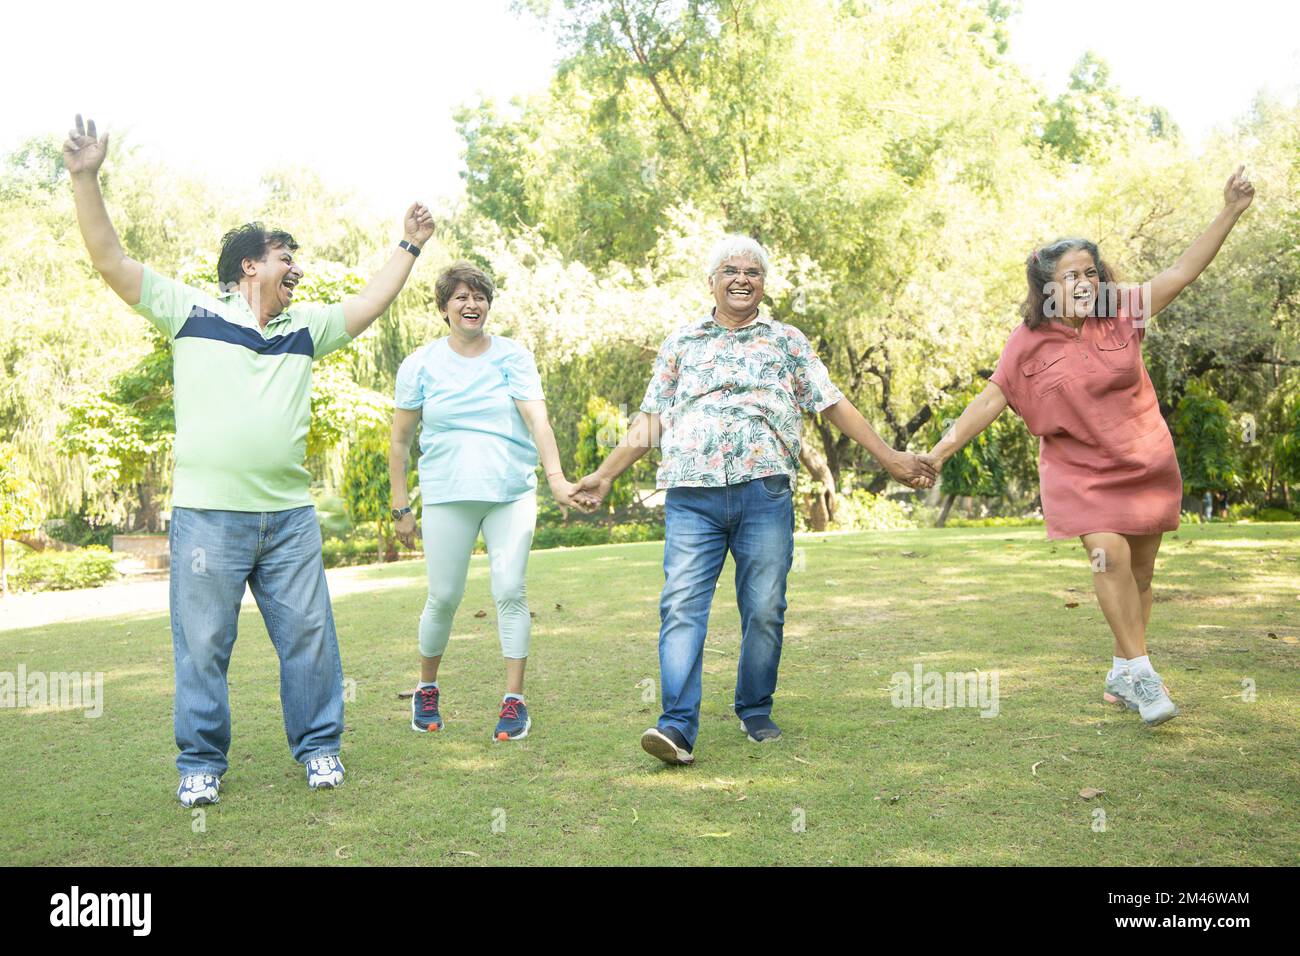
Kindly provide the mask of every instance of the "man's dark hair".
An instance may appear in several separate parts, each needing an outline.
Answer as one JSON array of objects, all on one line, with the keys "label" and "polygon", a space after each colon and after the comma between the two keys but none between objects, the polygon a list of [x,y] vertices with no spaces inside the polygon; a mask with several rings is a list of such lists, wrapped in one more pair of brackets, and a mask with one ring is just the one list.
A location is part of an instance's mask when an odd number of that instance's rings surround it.
[{"label": "man's dark hair", "polygon": [[242,263],[245,258],[263,262],[272,247],[283,247],[292,252],[299,248],[290,233],[280,230],[268,231],[261,222],[250,222],[230,231],[223,236],[222,247],[218,263],[218,281],[223,291],[230,291],[237,287],[242,277]]}]

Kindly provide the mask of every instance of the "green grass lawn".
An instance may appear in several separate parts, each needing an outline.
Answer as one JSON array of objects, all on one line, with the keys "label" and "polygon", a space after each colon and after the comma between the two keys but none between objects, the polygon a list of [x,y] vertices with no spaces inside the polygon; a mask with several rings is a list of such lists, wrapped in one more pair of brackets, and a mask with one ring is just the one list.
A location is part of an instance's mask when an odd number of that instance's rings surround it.
[{"label": "green grass lawn", "polygon": [[[0,708],[0,859],[13,864],[1016,864],[1093,865],[1296,864],[1300,858],[1300,736],[1300,525],[1187,526],[1166,539],[1157,566],[1150,648],[1183,714],[1156,730],[1100,702],[1112,645],[1078,542],[1046,542],[1042,529],[958,529],[800,537],[790,582],[785,647],[774,714],[785,737],[762,747],[747,742],[730,710],[739,642],[731,565],[723,572],[706,650],[702,723],[694,767],[668,768],[639,750],[638,736],[658,715],[657,632],[662,543],[535,552],[529,570],[529,598],[536,616],[527,696],[534,729],[526,740],[502,745],[489,739],[504,681],[484,558],[477,556],[441,674],[445,730],[426,736],[410,731],[407,692],[417,679],[416,621],[424,600],[423,563],[381,566],[369,573],[401,584],[334,602],[350,700],[343,753],[349,777],[338,792],[310,792],[288,752],[280,719],[276,660],[258,614],[245,612],[230,674],[234,740],[220,803],[197,818],[175,802],[171,645],[167,617],[152,615],[0,633],[0,671],[103,671],[104,713],[93,720],[74,710]],[[919,663],[927,670],[999,672],[999,714],[986,719],[974,708],[895,708],[889,678]],[[1254,700],[1243,699],[1243,679],[1254,681]]]}]

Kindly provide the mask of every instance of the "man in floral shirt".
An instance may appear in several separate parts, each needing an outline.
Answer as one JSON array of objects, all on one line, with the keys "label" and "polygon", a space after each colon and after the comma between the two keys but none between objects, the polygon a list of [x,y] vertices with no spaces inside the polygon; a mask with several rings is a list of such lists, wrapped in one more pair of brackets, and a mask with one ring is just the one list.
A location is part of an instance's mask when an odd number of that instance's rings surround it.
[{"label": "man in floral shirt", "polygon": [[760,308],[768,265],[766,251],[748,236],[729,236],[715,248],[707,276],[716,306],[703,317],[671,334],[661,347],[639,416],[630,425],[627,441],[580,483],[592,498],[604,498],[615,479],[656,443],[662,450],[656,485],[666,489],[665,585],[661,597],[660,657],[663,712],[656,726],[642,734],[643,749],[668,763],[691,764],[699,722],[703,650],[712,598],[728,550],[734,558],[742,635],[734,708],[750,740],[760,742],[781,736],[770,716],[782,644],[786,580],[793,559],[793,489],[797,472],[803,413],[818,413],[863,446],[898,480],[918,488],[932,484],[936,473],[915,455],[891,450],[830,380],[826,369],[801,331],[766,315]]}]

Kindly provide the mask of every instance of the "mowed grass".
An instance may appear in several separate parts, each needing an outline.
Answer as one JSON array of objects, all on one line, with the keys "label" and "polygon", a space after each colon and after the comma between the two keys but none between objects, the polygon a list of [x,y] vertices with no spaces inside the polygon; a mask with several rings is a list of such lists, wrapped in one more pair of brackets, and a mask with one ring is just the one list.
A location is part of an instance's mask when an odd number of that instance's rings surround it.
[{"label": "mowed grass", "polygon": [[[964,529],[801,537],[789,585],[786,639],[774,716],[786,731],[779,743],[747,743],[731,710],[739,638],[731,564],[723,572],[706,644],[702,727],[693,768],[668,768],[639,750],[638,736],[658,715],[657,633],[661,543],[536,552],[529,568],[529,596],[536,617],[527,695],[534,728],[527,739],[502,745],[489,739],[504,681],[485,559],[476,556],[441,676],[445,730],[430,736],[411,732],[406,692],[416,682],[416,621],[425,597],[422,562],[376,567],[372,576],[392,586],[335,601],[345,673],[354,686],[343,750],[348,782],[335,792],[310,792],[286,745],[280,717],[277,662],[258,614],[244,613],[230,673],[234,737],[221,803],[198,817],[175,803],[171,645],[167,617],[154,615],[0,633],[0,671],[103,671],[104,713],[93,720],[74,710],[0,708],[0,857],[10,864],[434,864],[811,864],[1294,865],[1300,855],[1300,775],[1296,761],[1300,707],[1300,526],[1276,525],[1187,526],[1166,540],[1158,561],[1150,648],[1183,714],[1156,730],[1099,700],[1112,645],[1078,542],[1047,542],[1041,529]],[[978,708],[895,708],[889,678],[919,663],[927,670],[999,672],[999,715],[981,718]]]}]

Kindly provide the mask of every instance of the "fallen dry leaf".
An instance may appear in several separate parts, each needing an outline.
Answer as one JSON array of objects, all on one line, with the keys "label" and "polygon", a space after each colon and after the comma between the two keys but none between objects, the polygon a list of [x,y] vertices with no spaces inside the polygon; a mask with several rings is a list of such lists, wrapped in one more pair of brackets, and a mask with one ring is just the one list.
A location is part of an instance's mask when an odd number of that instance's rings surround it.
[{"label": "fallen dry leaf", "polygon": [[1041,761],[1041,760],[1031,765],[1031,774],[1036,777],[1037,773],[1037,767],[1041,765],[1045,761]]},{"label": "fallen dry leaf", "polygon": [[1079,602],[1066,602],[1064,606],[1067,608],[1076,608],[1079,606]]},{"label": "fallen dry leaf", "polygon": [[718,833],[710,833],[698,834],[696,838],[727,838],[731,836],[731,832],[720,832]]},{"label": "fallen dry leaf", "polygon": [[451,852],[455,855],[463,855],[476,858],[479,858],[480,855],[472,851],[467,851],[457,850]]},{"label": "fallen dry leaf", "polygon": [[475,618],[484,618],[487,614],[486,610],[478,610],[474,615]]},{"label": "fallen dry leaf", "polygon": [[337,848],[334,855],[339,859],[348,859],[350,855],[344,852],[351,845],[344,845]]},{"label": "fallen dry leaf", "polygon": [[1085,788],[1080,790],[1078,795],[1084,799],[1092,799],[1104,793],[1104,790],[1093,788]]},{"label": "fallen dry leaf", "polygon": [[398,699],[408,699],[413,697],[414,691],[401,691],[396,694]]}]

